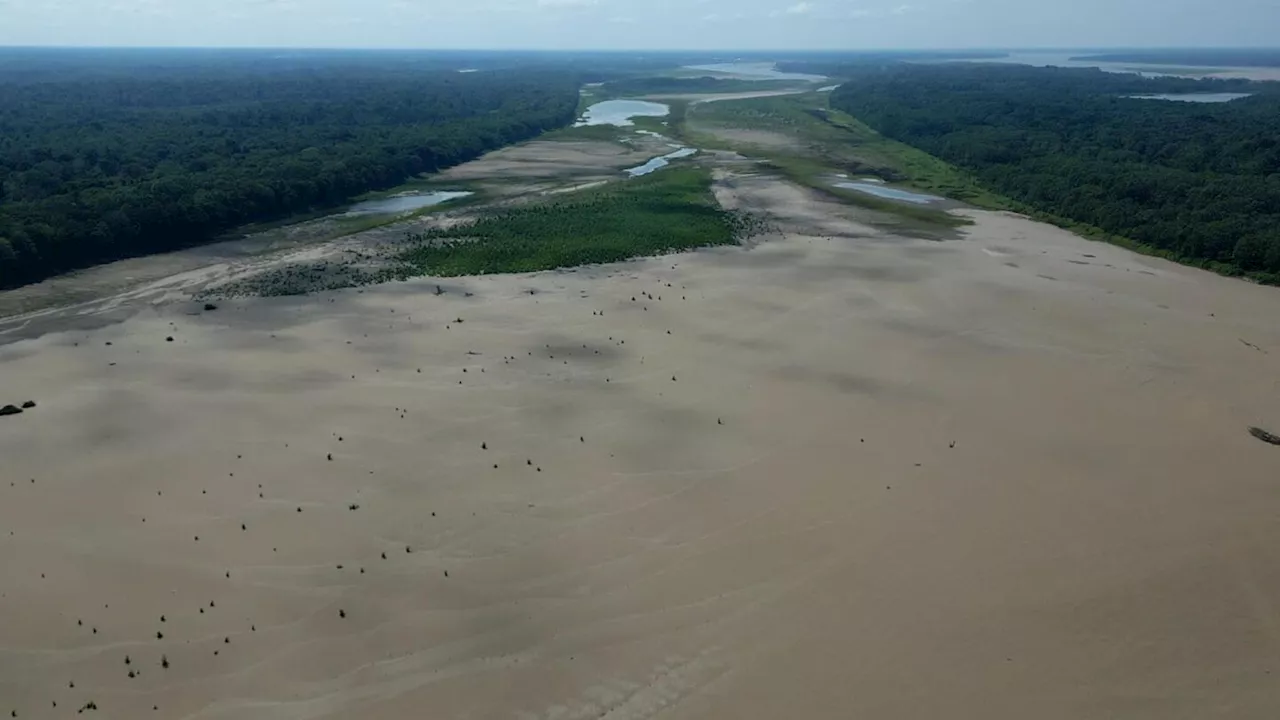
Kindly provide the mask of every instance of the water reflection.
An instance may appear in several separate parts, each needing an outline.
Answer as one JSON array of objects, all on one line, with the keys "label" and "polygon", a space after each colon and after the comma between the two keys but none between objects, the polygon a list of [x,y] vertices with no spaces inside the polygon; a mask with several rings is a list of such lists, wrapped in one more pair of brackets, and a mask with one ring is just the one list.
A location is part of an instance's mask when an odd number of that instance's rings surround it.
[{"label": "water reflection", "polygon": [[834,182],[834,187],[849,189],[883,198],[924,205],[944,200],[939,197],[885,186],[869,182],[857,181]]},{"label": "water reflection", "polygon": [[596,103],[587,108],[582,118],[575,126],[609,125],[626,126],[632,125],[630,118],[639,116],[654,117],[666,117],[671,109],[665,104],[646,101],[632,100],[609,100]]},{"label": "water reflection", "polygon": [[648,174],[668,165],[670,160],[688,157],[698,152],[696,148],[685,147],[663,156],[654,158],[642,165],[625,170],[630,176],[635,177]]},{"label": "water reflection", "polygon": [[1250,96],[1250,93],[1227,93],[1174,93],[1127,96],[1133,99],[1158,100],[1201,103],[1223,103]]},{"label": "water reflection", "polygon": [[400,195],[357,203],[347,210],[346,215],[365,215],[394,214],[415,210],[440,204],[452,200],[468,196],[474,194],[467,191],[439,191],[425,194],[414,194]]}]

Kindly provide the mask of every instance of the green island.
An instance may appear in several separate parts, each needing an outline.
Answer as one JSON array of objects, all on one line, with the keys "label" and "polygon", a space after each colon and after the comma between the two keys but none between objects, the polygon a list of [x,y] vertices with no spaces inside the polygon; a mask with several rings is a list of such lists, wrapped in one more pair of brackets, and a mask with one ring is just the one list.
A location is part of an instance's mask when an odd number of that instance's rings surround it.
[{"label": "green island", "polygon": [[418,233],[409,239],[418,245],[399,256],[415,274],[446,276],[508,272],[529,272],[591,264],[615,262],[639,256],[733,243],[749,221],[720,209],[710,190],[710,173],[703,167],[681,167],[571,194],[555,201],[491,212],[470,224]]},{"label": "green island", "polygon": [[687,165],[564,195],[552,200],[511,207],[483,209],[473,220],[462,224],[407,234],[401,241],[347,262],[326,260],[274,269],[220,290],[219,295],[290,295],[426,276],[444,277],[498,273],[521,273],[614,262],[698,248],[731,244],[767,230],[769,225],[751,213],[723,211],[712,194],[710,172],[704,167]]}]

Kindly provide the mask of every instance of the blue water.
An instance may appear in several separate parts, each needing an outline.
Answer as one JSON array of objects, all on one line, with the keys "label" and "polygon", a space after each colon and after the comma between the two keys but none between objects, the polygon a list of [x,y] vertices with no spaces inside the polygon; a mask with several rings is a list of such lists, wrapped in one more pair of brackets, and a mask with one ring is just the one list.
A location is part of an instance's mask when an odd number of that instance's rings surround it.
[{"label": "blue water", "polygon": [[778,71],[773,63],[726,63],[686,66],[685,69],[733,75],[746,79],[816,81],[826,79],[826,76],[800,73],[789,73]]},{"label": "blue water", "polygon": [[943,198],[884,186],[877,184],[865,182],[851,182],[847,181],[834,183],[835,187],[853,190],[883,198],[924,205],[943,200]]},{"label": "blue water", "polygon": [[1180,94],[1157,94],[1128,96],[1133,99],[1143,99],[1203,103],[1222,103],[1250,96],[1250,93],[1182,93]]},{"label": "blue water", "polygon": [[625,172],[634,177],[646,175],[668,165],[670,160],[682,158],[690,156],[698,152],[696,148],[689,148],[685,147],[675,151],[666,155],[654,158],[642,165],[625,170]]},{"label": "blue water", "polygon": [[670,109],[667,105],[653,102],[633,100],[609,100],[590,105],[576,126],[607,125],[629,126],[633,124],[630,119],[637,116],[664,117],[668,115]]},{"label": "blue water", "polygon": [[403,195],[357,203],[347,210],[346,215],[364,215],[395,214],[415,210],[440,204],[452,200],[468,196],[474,193],[464,191],[439,191],[431,193],[421,194]]}]

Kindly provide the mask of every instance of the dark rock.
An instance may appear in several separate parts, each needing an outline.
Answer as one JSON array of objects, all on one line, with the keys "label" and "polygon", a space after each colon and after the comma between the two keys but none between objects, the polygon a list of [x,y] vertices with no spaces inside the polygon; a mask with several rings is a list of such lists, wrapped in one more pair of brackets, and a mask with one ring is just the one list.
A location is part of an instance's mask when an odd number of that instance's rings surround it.
[{"label": "dark rock", "polygon": [[1254,437],[1264,442],[1274,445],[1280,446],[1280,437],[1258,427],[1249,427],[1249,433]]},{"label": "dark rock", "polygon": [[4,416],[20,414],[24,411],[20,408],[13,405],[6,405],[0,408],[0,416]]},{"label": "dark rock", "polygon": [[205,303],[203,309],[206,311],[214,311],[218,309],[218,305],[211,303]]},{"label": "dark rock", "polygon": [[21,408],[24,409],[31,409],[37,407],[37,403],[33,400],[29,400],[22,403]]}]

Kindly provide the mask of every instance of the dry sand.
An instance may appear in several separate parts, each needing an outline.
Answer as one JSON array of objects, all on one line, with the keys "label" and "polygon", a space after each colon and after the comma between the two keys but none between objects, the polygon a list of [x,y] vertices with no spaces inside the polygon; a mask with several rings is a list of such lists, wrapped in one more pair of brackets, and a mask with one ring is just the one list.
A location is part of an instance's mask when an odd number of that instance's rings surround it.
[{"label": "dry sand", "polygon": [[0,346],[0,403],[36,399],[38,408],[0,420],[0,713],[26,718],[67,717],[90,701],[107,718],[515,718],[539,720],[673,718],[1062,718],[1272,718],[1280,707],[1280,450],[1249,437],[1246,425],[1280,428],[1280,292],[1141,257],[1013,216],[981,213],[964,239],[941,243],[897,237],[857,222],[848,210],[781,183],[748,178],[721,193],[740,205],[772,209],[788,234],[761,243],[562,273],[477,278],[402,283],[304,298],[232,301],[210,314],[163,302],[103,328],[57,332]]},{"label": "dry sand", "polygon": [[796,137],[782,133],[764,130],[746,129],[707,123],[699,123],[693,128],[698,132],[702,132],[732,144],[737,147],[772,150],[795,150],[804,148],[804,143]]},{"label": "dry sand", "polygon": [[466,163],[441,172],[437,177],[442,181],[474,181],[548,179],[560,180],[577,175],[615,175],[620,169],[644,163],[655,155],[669,152],[667,143],[641,134],[628,138],[630,146],[613,142],[590,140],[563,140],[559,141],[537,140],[501,149],[487,154],[478,161]]}]

